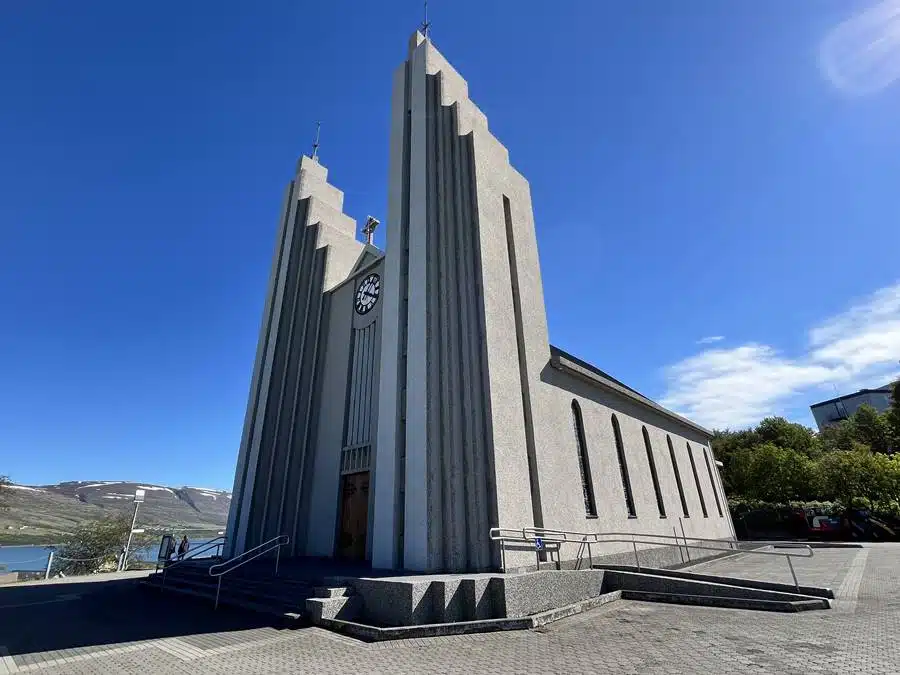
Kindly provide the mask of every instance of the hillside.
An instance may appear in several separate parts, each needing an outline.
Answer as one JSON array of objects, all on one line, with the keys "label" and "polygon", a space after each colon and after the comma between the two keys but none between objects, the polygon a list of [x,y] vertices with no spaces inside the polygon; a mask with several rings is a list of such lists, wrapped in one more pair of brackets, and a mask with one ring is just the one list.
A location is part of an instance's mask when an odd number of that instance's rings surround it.
[{"label": "hillside", "polygon": [[146,491],[145,501],[140,507],[137,526],[142,528],[216,531],[224,529],[232,495],[224,491],[192,487],[170,487],[144,483],[105,481],[73,481],[50,485],[30,486],[12,485],[7,489],[9,509],[0,511],[0,542],[21,542],[54,540],[69,532],[80,523],[118,514],[131,514],[133,509],[133,494],[140,487]]}]

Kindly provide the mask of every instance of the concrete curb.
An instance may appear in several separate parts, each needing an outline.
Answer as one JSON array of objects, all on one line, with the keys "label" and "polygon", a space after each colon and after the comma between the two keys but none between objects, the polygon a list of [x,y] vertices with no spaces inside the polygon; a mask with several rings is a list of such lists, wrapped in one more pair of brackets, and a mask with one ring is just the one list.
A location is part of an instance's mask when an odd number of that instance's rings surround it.
[{"label": "concrete curb", "polygon": [[799,590],[791,584],[787,584],[715,575],[707,575],[688,571],[647,568],[642,567],[640,571],[634,566],[621,565],[623,566],[605,566],[599,569],[611,571],[619,571],[646,574],[657,576],[696,581],[748,588],[811,596],[819,598],[834,599],[835,595],[832,589],[822,587],[800,586]]},{"label": "concrete curb", "polygon": [[492,619],[451,623],[418,625],[398,627],[379,627],[335,619],[314,620],[314,624],[354,638],[369,642],[490,632],[533,629],[561,619],[593,609],[622,598],[621,592],[616,591],[593,598],[527,617]]},{"label": "concrete curb", "polygon": [[714,607],[745,610],[753,610],[787,612],[796,612],[820,609],[830,609],[830,602],[825,599],[811,598],[807,600],[782,601],[776,600],[683,594],[676,594],[648,591],[626,590],[622,592],[622,599],[631,600]]}]

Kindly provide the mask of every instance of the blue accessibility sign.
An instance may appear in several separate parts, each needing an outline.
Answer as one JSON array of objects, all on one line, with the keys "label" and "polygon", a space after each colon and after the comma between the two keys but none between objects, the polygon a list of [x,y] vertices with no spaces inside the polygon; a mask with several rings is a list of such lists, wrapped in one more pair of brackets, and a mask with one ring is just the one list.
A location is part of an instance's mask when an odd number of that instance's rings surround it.
[{"label": "blue accessibility sign", "polygon": [[538,551],[544,550],[544,544],[543,539],[539,537],[534,540],[535,549]]}]

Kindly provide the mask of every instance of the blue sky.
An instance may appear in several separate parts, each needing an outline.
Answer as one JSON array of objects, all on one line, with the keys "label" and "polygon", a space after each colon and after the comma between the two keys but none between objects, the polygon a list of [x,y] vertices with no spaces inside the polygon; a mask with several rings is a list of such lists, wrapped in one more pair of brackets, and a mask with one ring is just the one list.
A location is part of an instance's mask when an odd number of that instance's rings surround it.
[{"label": "blue sky", "polygon": [[[470,92],[532,188],[552,342],[709,426],[741,426],[775,412],[811,424],[806,405],[851,387],[882,384],[900,360],[900,228],[896,219],[900,170],[898,2],[834,0],[558,2],[456,0],[430,3],[434,42],[470,83]],[[323,120],[321,157],[353,217],[385,216],[390,82],[422,11],[419,2],[122,2],[39,0],[0,4],[0,470],[22,484],[81,479],[117,479],[230,488],[283,188],[300,153],[308,152],[316,119]]]}]

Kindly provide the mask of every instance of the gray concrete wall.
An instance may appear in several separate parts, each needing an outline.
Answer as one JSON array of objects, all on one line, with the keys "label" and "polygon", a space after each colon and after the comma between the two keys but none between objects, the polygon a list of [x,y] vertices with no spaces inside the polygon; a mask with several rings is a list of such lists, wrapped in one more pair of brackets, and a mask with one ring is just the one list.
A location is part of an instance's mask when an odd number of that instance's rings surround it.
[{"label": "gray concrete wall", "polygon": [[[540,456],[542,464],[542,494],[545,498],[545,527],[580,532],[614,532],[682,535],[682,525],[687,538],[732,538],[732,526],[707,439],[695,430],[678,424],[637,403],[548,367],[542,374],[544,415],[542,419],[554,433],[548,434]],[[596,504],[598,512],[596,519],[586,515],[582,497],[576,440],[572,421],[571,402],[577,400],[581,408]],[[637,517],[629,517],[611,420],[614,413],[619,421]],[[647,429],[655,461],[666,517],[660,517],[642,430]],[[671,438],[690,517],[684,515],[666,438]],[[700,486],[706,505],[707,518],[703,516],[697,484],[689,461],[688,446],[692,448]],[[612,544],[594,550],[598,555],[631,549],[629,544]],[[712,483],[704,458],[704,449],[710,453],[710,467],[713,472]],[[719,498],[722,511],[717,510],[713,489]]]},{"label": "gray concrete wall", "polygon": [[[390,528],[403,542],[402,566],[410,570],[489,569],[494,565],[486,535],[495,512],[488,396],[484,307],[479,300],[480,248],[472,139],[461,132],[461,115],[472,118],[472,105],[458,105],[466,93],[465,83],[420,34],[412,38],[407,66],[395,76],[388,234],[389,251],[401,259],[386,266],[386,291],[397,296],[399,301],[386,306],[385,333],[398,336],[399,350],[385,343],[383,354],[379,445],[394,440],[395,484],[393,495],[404,503],[401,517],[391,522],[387,493],[392,479],[380,473],[376,486],[376,537]],[[377,544],[376,564],[398,559],[385,542]],[[383,447],[381,454],[386,459],[391,450]],[[387,416],[395,408],[399,415]]]},{"label": "gray concrete wall", "polygon": [[[365,277],[372,273],[383,275],[383,259],[355,272],[329,294],[330,307],[327,331],[323,336],[323,358],[321,374],[321,390],[317,400],[317,431],[311,475],[312,479],[308,487],[309,505],[303,512],[308,531],[301,553],[314,556],[332,556],[334,552],[340,497],[341,455],[344,447],[371,444],[371,471],[375,474],[377,450],[376,438],[378,402],[377,382],[379,374],[376,355],[380,353],[380,324],[384,297],[380,297],[372,309],[363,316],[355,312],[354,303],[357,287]],[[371,341],[367,352],[354,348],[354,331],[372,330]],[[374,535],[373,521],[373,490],[370,494],[369,525],[367,547],[370,551]],[[360,400],[352,400],[355,394]]]},{"label": "gray concrete wall", "polygon": [[325,336],[317,433],[311,474],[314,478],[310,486],[310,503],[307,515],[308,526],[304,553],[314,556],[333,556],[339,504],[340,466],[347,383],[350,360],[350,339],[352,328],[354,284],[346,284],[329,295],[329,317]]},{"label": "gray concrete wall", "polygon": [[292,537],[291,552],[299,552],[298,543],[305,538],[305,521],[300,512],[303,505],[303,486],[310,484],[307,473],[316,424],[316,404],[322,327],[327,305],[324,293],[346,277],[364,246],[355,240],[355,222],[342,213],[342,193],[327,183],[327,170],[313,159],[303,157],[288,190],[276,246],[241,445],[229,522],[229,554],[235,554],[282,533]]},{"label": "gray concrete wall", "polygon": [[404,527],[405,497],[403,490],[405,481],[406,429],[405,411],[406,363],[408,288],[408,212],[409,154],[408,93],[407,81],[409,64],[405,62],[395,70],[393,77],[388,184],[388,216],[386,225],[387,255],[384,262],[381,355],[380,359],[379,396],[376,463],[382,469],[374,476],[373,529],[372,563],[374,567],[384,569],[400,568],[403,564],[402,532]]}]

